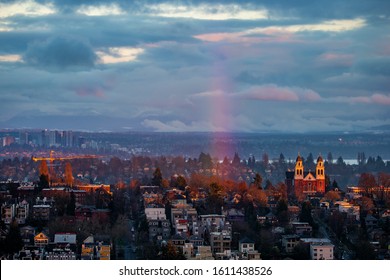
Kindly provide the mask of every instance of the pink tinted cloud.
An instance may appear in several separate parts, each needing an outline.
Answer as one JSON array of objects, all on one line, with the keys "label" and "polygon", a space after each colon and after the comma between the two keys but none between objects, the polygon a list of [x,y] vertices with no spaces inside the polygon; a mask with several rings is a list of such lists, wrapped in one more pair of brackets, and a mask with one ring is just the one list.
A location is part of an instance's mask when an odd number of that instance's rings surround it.
[{"label": "pink tinted cloud", "polygon": [[298,42],[298,39],[294,37],[292,33],[280,33],[274,32],[273,33],[271,29],[269,32],[264,32],[263,34],[268,36],[262,36],[262,34],[251,33],[242,32],[220,33],[208,33],[196,35],[195,34],[194,38],[207,42],[219,42],[242,43],[270,43],[275,42],[279,43],[288,42]]},{"label": "pink tinted cloud", "polygon": [[390,95],[379,94],[377,93],[378,94],[373,94],[371,98],[372,102],[383,105],[390,105]]},{"label": "pink tinted cloud", "polygon": [[103,98],[104,96],[104,91],[99,88],[79,88],[75,90],[75,91],[78,96],[87,96]]},{"label": "pink tinted cloud", "polygon": [[325,53],[321,55],[320,55],[318,59],[319,63],[324,64],[334,64],[339,65],[350,66],[353,64],[353,60],[354,56],[351,54],[331,53]]},{"label": "pink tinted cloud", "polygon": [[390,105],[390,95],[380,94],[381,93],[376,93],[370,96],[351,97],[346,99],[348,101],[354,103],[360,103],[373,104],[371,103],[382,105]]}]

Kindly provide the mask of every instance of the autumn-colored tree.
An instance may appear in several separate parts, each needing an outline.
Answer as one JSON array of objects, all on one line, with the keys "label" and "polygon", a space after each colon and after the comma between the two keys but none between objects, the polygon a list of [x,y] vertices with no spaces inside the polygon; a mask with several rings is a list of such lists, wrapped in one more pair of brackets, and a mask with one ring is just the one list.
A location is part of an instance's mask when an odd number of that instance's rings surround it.
[{"label": "autumn-colored tree", "polygon": [[333,202],[339,200],[340,200],[340,196],[339,192],[335,191],[327,191],[329,192],[325,193],[324,197],[326,201]]},{"label": "autumn-colored tree", "polygon": [[237,192],[242,195],[246,192],[247,192],[248,188],[248,187],[245,181],[240,181],[238,184],[237,188]]},{"label": "autumn-colored tree", "polygon": [[39,168],[39,174],[42,175],[49,176],[49,172],[47,164],[48,163],[44,160],[42,160]]},{"label": "autumn-colored tree", "polygon": [[72,167],[70,163],[71,162],[66,162],[65,169],[65,182],[67,186],[73,187],[74,178],[73,177],[72,171]]},{"label": "autumn-colored tree", "polygon": [[247,193],[249,199],[252,198],[254,203],[260,206],[266,206],[267,202],[267,196],[265,192],[261,189],[259,189],[256,187],[250,187]]},{"label": "autumn-colored tree", "polygon": [[183,190],[187,185],[187,182],[185,178],[181,175],[179,175],[176,180],[177,184],[177,186],[178,188]]},{"label": "autumn-colored tree", "polygon": [[253,183],[256,188],[261,189],[262,189],[262,183],[263,179],[259,173],[256,173],[254,179]]},{"label": "autumn-colored tree", "polygon": [[281,182],[279,182],[276,187],[276,192],[277,190],[280,194],[280,199],[282,199],[286,201],[287,201],[288,197],[287,199],[287,185],[285,183]]},{"label": "autumn-colored tree", "polygon": [[372,199],[368,197],[364,196],[362,197],[361,198],[360,204],[361,208],[361,212],[363,216],[365,216],[370,213],[371,213],[374,208],[374,203]]},{"label": "autumn-colored tree", "polygon": [[358,186],[361,187],[365,190],[366,194],[370,193],[377,185],[376,179],[375,178],[373,174],[369,173],[362,173],[359,179]]}]

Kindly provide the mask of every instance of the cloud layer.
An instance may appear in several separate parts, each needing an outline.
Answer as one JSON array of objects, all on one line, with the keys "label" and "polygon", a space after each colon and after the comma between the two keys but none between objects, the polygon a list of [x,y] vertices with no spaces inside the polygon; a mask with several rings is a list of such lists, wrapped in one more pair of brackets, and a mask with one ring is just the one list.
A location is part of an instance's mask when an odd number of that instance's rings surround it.
[{"label": "cloud layer", "polygon": [[322,131],[359,131],[390,124],[390,38],[387,31],[390,24],[390,1],[368,0],[349,2],[335,0],[305,1],[190,1],[139,1],[13,0],[0,2],[0,127],[32,126],[37,127],[68,128],[98,130],[114,130],[129,126],[136,130],[171,131],[236,131],[255,132],[270,131],[293,132]]}]

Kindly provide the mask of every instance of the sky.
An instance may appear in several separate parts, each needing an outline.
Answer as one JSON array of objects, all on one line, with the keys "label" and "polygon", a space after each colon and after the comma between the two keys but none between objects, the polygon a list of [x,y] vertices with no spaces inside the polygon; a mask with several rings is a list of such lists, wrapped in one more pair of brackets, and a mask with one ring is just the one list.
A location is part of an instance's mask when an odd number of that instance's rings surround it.
[{"label": "sky", "polygon": [[102,131],[209,132],[313,132],[390,130],[390,1],[375,0],[261,1],[146,1],[29,0],[14,1],[0,0],[0,128],[39,128]]}]

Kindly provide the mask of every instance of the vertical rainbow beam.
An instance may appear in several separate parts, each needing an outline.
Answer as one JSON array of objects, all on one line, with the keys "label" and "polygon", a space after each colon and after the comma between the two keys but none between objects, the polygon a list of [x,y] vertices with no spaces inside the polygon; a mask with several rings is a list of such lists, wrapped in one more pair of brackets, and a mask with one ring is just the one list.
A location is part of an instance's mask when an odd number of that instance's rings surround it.
[{"label": "vertical rainbow beam", "polygon": [[[223,59],[217,58],[213,66],[213,71],[212,75],[213,79],[211,83],[211,89],[214,94],[212,96],[212,101],[210,105],[210,117],[211,127],[213,128],[211,145],[210,150],[210,155],[214,158],[223,159],[224,156],[231,157],[234,153],[231,141],[233,137],[232,132],[233,127],[231,115],[231,104],[229,95],[232,90],[232,84],[228,74],[226,72],[228,69]],[[223,141],[224,139],[230,141]]]}]

